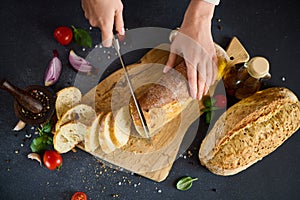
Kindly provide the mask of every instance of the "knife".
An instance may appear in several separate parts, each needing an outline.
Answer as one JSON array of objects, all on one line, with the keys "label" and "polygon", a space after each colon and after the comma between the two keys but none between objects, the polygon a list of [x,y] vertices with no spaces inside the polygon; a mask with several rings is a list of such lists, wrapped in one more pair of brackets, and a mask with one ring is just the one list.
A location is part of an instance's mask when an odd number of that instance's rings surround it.
[{"label": "knife", "polygon": [[135,105],[141,122],[145,133],[145,135],[149,142],[151,143],[151,140],[148,127],[143,113],[141,110],[141,108],[137,100],[133,87],[130,79],[129,76],[127,69],[125,65],[122,57],[120,51],[120,46],[119,42],[117,38],[113,37],[113,45],[116,51],[120,61],[123,69],[124,69],[124,73],[133,99]]}]

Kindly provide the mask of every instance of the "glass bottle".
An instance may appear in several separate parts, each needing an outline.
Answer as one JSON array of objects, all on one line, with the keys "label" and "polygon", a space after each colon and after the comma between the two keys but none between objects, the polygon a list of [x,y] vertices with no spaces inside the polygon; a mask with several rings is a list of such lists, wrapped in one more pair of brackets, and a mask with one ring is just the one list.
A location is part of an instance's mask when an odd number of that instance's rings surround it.
[{"label": "glass bottle", "polygon": [[242,99],[252,95],[260,89],[262,79],[270,79],[271,77],[269,70],[269,64],[268,60],[262,57],[252,57],[249,61],[245,63],[237,64],[226,71],[223,78],[225,88],[228,95],[234,96],[238,99]]}]

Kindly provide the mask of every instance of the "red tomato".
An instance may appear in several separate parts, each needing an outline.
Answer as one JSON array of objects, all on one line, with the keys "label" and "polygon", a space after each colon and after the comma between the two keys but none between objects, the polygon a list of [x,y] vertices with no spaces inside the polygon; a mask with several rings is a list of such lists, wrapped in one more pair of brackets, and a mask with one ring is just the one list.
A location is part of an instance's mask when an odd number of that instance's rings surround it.
[{"label": "red tomato", "polygon": [[54,32],[54,38],[62,45],[68,45],[72,40],[73,36],[73,32],[71,28],[70,27],[62,26],[57,28],[56,28]]},{"label": "red tomato", "polygon": [[45,152],[43,156],[43,160],[44,164],[48,169],[53,170],[57,169],[58,168],[62,165],[62,156],[56,151],[52,150],[49,150],[45,151]]},{"label": "red tomato", "polygon": [[216,100],[215,106],[221,108],[225,108],[227,104],[227,100],[226,96],[222,94],[219,94],[214,97]]},{"label": "red tomato", "polygon": [[75,192],[72,197],[71,200],[87,200],[87,197],[85,193],[83,192]]}]

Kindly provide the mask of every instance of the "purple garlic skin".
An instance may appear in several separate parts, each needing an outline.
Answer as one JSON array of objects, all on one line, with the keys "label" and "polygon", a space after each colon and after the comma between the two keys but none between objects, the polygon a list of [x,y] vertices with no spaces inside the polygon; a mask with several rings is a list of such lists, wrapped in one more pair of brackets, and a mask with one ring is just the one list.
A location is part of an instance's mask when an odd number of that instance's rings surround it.
[{"label": "purple garlic skin", "polygon": [[95,68],[87,61],[83,58],[75,54],[76,53],[72,50],[70,50],[69,57],[69,61],[72,67],[76,70],[80,72],[87,73],[91,73],[89,72],[95,71]]},{"label": "purple garlic skin", "polygon": [[62,64],[59,58],[58,57],[58,53],[55,49],[53,52],[53,54],[54,56],[50,62],[45,73],[44,80],[44,85],[46,86],[50,86],[56,83],[58,80],[60,76],[62,68]]}]

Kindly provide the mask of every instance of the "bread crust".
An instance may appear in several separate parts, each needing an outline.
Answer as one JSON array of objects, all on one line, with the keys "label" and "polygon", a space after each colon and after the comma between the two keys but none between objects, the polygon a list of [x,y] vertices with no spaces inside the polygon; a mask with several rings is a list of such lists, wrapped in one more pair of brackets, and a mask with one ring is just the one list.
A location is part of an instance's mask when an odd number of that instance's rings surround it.
[{"label": "bread crust", "polygon": [[242,100],[231,107],[218,119],[211,130],[204,139],[199,150],[199,157],[201,164],[205,166],[211,171],[216,174],[225,176],[235,174],[247,168],[264,157],[272,152],[277,148],[295,132],[300,128],[300,104],[294,93],[286,88],[274,87],[259,92],[247,98]]}]

